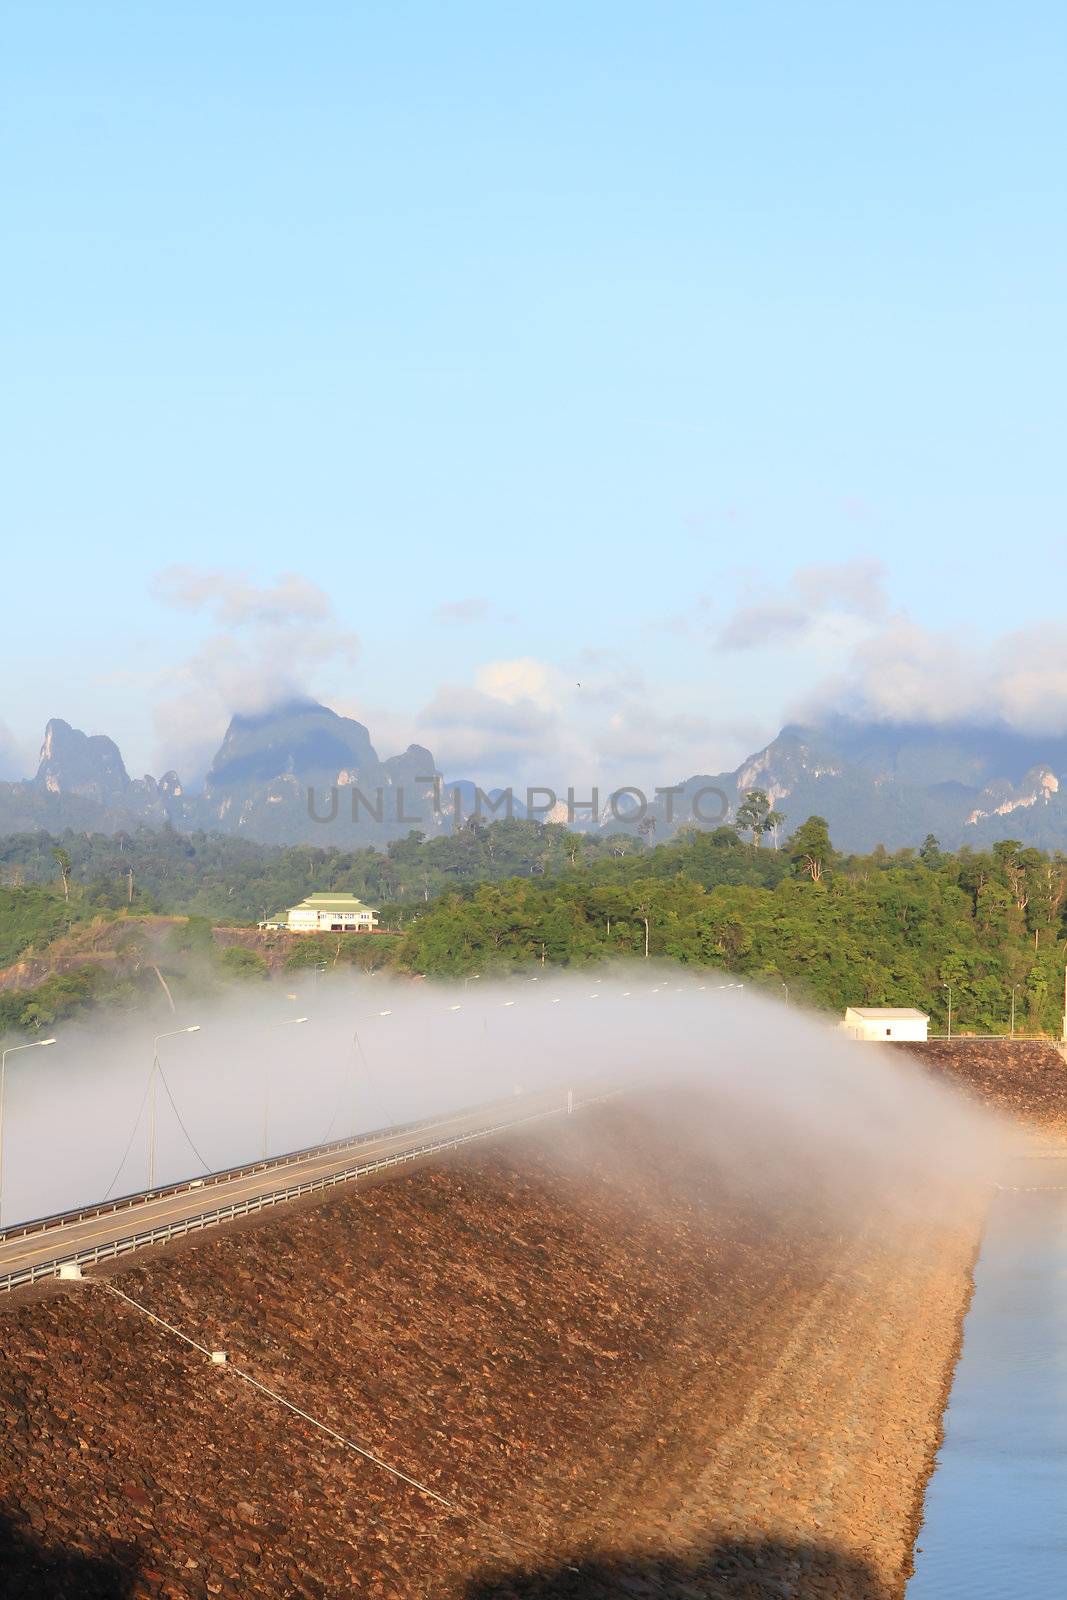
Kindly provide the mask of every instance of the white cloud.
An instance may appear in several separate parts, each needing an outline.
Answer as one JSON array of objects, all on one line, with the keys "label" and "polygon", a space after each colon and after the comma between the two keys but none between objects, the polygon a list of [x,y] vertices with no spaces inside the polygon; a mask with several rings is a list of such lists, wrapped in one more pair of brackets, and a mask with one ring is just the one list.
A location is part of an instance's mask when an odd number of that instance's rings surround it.
[{"label": "white cloud", "polygon": [[265,585],[254,583],[242,572],[173,564],[156,574],[151,583],[151,593],[164,604],[178,609],[209,612],[220,626],[233,628],[254,625],[282,625],[299,621],[327,620],[333,616],[332,602],[321,588],[297,573],[282,573],[273,584]]},{"label": "white cloud", "polygon": [[796,568],[780,590],[762,593],[737,607],[715,635],[715,644],[722,650],[739,651],[807,642],[813,630],[837,619],[860,619],[872,623],[886,616],[885,567],[877,558],[863,557],[839,563],[812,563]]},{"label": "white cloud", "polygon": [[491,662],[479,669],[476,675],[476,685],[488,696],[513,705],[527,700],[544,709],[557,704],[560,697],[560,674],[545,663],[532,657],[514,659]]},{"label": "white cloud", "polygon": [[37,763],[33,759],[31,750],[22,742],[18,740],[6,723],[0,721],[0,781],[10,781],[23,778],[35,771]]},{"label": "white cloud", "polygon": [[605,770],[616,769],[621,765],[646,774],[651,770],[663,782],[668,782],[705,766],[721,732],[712,719],[698,715],[661,713],[645,700],[632,699],[612,713],[596,738],[596,751]]},{"label": "white cloud", "polygon": [[888,609],[885,587],[886,569],[883,561],[874,557],[858,557],[851,560],[837,563],[812,563],[797,568],[790,579],[790,586],[815,613],[836,610],[874,620],[885,615]]},{"label": "white cloud", "polygon": [[330,599],[317,585],[295,573],[282,574],[273,584],[259,585],[242,573],[185,566],[167,568],[153,580],[152,593],[170,607],[206,615],[217,627],[177,669],[167,675],[166,691],[154,710],[157,733],[166,764],[176,765],[185,777],[198,775],[210,760],[233,713],[262,711],[272,705],[313,694],[317,675],[327,669],[352,666],[359,654],[358,636],[338,622]]},{"label": "white cloud", "polygon": [[1005,724],[1021,732],[1057,734],[1067,732],[1067,629],[1051,623],[1008,633],[989,643],[961,630],[930,630],[904,616],[895,616],[855,649],[843,670],[824,681],[797,710],[804,718],[815,718],[834,711],[865,719],[887,722]]},{"label": "white cloud", "polygon": [[564,668],[530,657],[487,663],[476,672],[474,685],[444,685],[420,714],[418,725],[448,776],[470,776],[483,783],[550,784],[562,795],[570,785],[587,793],[595,785],[605,794],[621,783],[652,787],[671,783],[699,771],[717,770],[748,753],[750,728],[740,731],[699,713],[663,711],[664,696],[648,685],[629,659],[614,651],[589,649]]},{"label": "white cloud", "polygon": [[761,648],[794,641],[806,635],[814,621],[814,614],[806,608],[784,601],[771,601],[739,607],[722,627],[715,641],[722,650],[738,651]]},{"label": "white cloud", "polygon": [[558,751],[560,724],[555,710],[527,696],[501,697],[477,687],[443,685],[419,714],[418,723],[433,751],[439,766],[451,776],[469,776],[507,782],[530,762],[550,760]]}]

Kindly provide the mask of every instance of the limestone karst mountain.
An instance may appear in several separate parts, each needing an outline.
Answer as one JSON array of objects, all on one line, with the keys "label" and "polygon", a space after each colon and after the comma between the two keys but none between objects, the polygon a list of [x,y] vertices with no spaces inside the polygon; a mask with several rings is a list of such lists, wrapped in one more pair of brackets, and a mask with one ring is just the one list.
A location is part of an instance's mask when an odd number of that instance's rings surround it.
[{"label": "limestone karst mountain", "polygon": [[[689,778],[673,804],[676,823],[688,810],[688,797],[704,786],[720,787],[731,810],[747,791],[760,788],[786,817],[785,832],[814,813],[826,817],[836,846],[861,852],[882,845],[891,850],[920,843],[932,832],[946,848],[983,845],[1008,836],[1045,848],[1067,847],[1067,737],[1027,735],[1002,727],[877,724],[835,718],[819,728],[787,727],[768,745],[730,772]],[[667,830],[663,803],[659,804],[657,837]]]},{"label": "limestone karst mountain", "polygon": [[[101,734],[87,735],[57,718],[48,724],[35,778],[0,785],[0,831],[84,829],[108,833],[137,826],[214,829],[269,843],[382,844],[417,827],[428,835],[453,828],[456,812],[431,752],[418,744],[388,758],[379,757],[366,726],[310,700],[295,700],[256,715],[235,715],[199,791],[188,790],[176,773],[130,778],[116,743]],[[672,800],[652,801],[645,835],[659,841],[693,821],[693,798],[701,789],[722,791],[698,802],[702,826],[727,819],[748,789],[763,789],[786,818],[783,834],[813,813],[825,816],[837,847],[850,851],[917,845],[931,832],[947,847],[980,846],[1007,835],[1046,848],[1067,848],[1067,738],[1022,734],[1004,727],[867,724],[838,717],[817,728],[790,727],[732,771],[692,776],[679,786]],[[605,807],[598,821],[583,817],[579,826],[636,829],[638,818],[622,823]],[[474,784],[458,779],[461,815],[474,805]],[[524,814],[517,794],[514,815]]]}]

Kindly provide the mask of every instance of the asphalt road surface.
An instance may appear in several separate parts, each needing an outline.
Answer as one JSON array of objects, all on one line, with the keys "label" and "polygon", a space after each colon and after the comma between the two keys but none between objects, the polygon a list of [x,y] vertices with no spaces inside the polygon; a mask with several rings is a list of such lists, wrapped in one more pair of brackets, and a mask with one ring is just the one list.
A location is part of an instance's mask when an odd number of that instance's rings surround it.
[{"label": "asphalt road surface", "polygon": [[554,1090],[475,1108],[427,1123],[271,1161],[133,1197],[106,1208],[88,1208],[36,1224],[23,1224],[0,1234],[0,1292],[58,1274],[61,1263],[91,1264],[207,1227],[317,1189],[391,1170],[402,1171],[415,1161],[545,1118],[566,1113],[567,1093]]}]

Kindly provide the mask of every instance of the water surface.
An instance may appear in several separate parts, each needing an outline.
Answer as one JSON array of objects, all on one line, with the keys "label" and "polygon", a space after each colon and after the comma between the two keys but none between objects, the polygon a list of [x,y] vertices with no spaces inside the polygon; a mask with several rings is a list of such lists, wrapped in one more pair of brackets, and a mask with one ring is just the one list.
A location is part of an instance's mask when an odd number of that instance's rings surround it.
[{"label": "water surface", "polygon": [[926,1496],[924,1522],[917,1541],[916,1570],[906,1589],[907,1600],[1043,1600],[1067,1595],[1067,1162],[1027,1161],[1009,1181],[1049,1186],[1040,1192],[1002,1192],[994,1204],[975,1275],[975,1292],[964,1330],[964,1344],[945,1417],[945,1438]]}]

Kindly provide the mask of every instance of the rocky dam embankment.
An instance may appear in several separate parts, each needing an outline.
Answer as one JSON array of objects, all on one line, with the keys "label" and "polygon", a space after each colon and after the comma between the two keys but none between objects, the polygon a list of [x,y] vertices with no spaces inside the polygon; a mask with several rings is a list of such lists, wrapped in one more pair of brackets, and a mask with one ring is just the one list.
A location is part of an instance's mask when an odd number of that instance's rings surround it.
[{"label": "rocky dam embankment", "polygon": [[[907,1225],[867,1198],[862,1171],[826,1179],[726,1105],[692,1095],[663,1102],[614,1102],[573,1118],[548,1141],[527,1137],[375,1188],[350,1190],[142,1257],[107,1275],[14,1296],[0,1311],[4,1357],[0,1387],[0,1551],[6,1596],[99,1597],[454,1600],[570,1596],[784,1596],[887,1600],[901,1593],[965,1306],[985,1196],[957,1183],[908,1197]],[[350,1446],[363,1447],[422,1486],[400,1480]],[[299,1409],[300,1415],[236,1375],[238,1368]],[[192,1348],[129,1300],[199,1343]]]},{"label": "rocky dam embankment", "polygon": [[1004,1037],[964,1037],[932,1040],[919,1044],[891,1046],[918,1061],[932,1076],[949,1082],[975,1101],[1025,1125],[1033,1132],[1058,1141],[1067,1140],[1067,1045],[1057,1045],[1041,1040],[1021,1040]]}]

